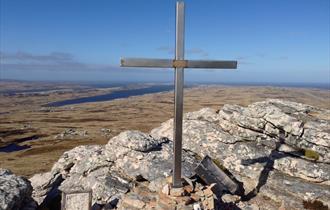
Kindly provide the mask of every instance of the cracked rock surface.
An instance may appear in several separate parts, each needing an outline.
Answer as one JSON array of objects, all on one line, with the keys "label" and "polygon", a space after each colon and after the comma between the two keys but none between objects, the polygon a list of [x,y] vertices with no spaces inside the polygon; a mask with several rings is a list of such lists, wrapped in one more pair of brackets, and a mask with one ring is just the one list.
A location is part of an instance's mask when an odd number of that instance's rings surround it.
[{"label": "cracked rock surface", "polygon": [[[303,104],[279,100],[268,100],[262,102],[258,102],[245,107],[234,105],[224,105],[220,111],[205,108],[195,112],[185,114],[183,126],[183,151],[182,174],[188,177],[194,174],[194,169],[203,156],[208,155],[221,167],[230,172],[237,182],[241,182],[246,192],[239,199],[238,209],[247,206],[256,206],[261,209],[277,209],[281,206],[290,209],[302,209],[308,205],[315,203],[322,206],[330,206],[330,140],[330,111]],[[96,145],[80,146],[64,153],[54,166],[50,172],[36,175],[30,179],[33,187],[33,197],[39,204],[44,205],[60,190],[66,192],[74,190],[92,190],[92,201],[94,208],[110,209],[116,205],[123,195],[132,189],[136,180],[147,180],[154,189],[161,185],[161,180],[172,174],[173,154],[172,134],[173,130],[173,120],[168,120],[159,127],[154,129],[148,134],[137,131],[126,131],[113,138],[105,145]],[[227,194],[223,200],[235,200]]]},{"label": "cracked rock surface", "polygon": [[[277,202],[285,202],[292,208],[303,209],[303,201],[319,200],[329,207],[330,188],[329,184],[330,174],[330,111],[303,104],[273,99],[252,104],[247,107],[243,107],[236,105],[226,105],[219,111],[207,108],[202,109],[199,111],[186,114],[184,118],[183,129],[183,147],[192,151],[201,156],[209,155],[234,175],[236,179],[244,183],[245,193],[254,198],[257,191],[259,195],[265,195]],[[158,137],[165,137],[172,139],[173,120],[169,120],[151,131],[151,135]],[[309,157],[308,152],[314,154],[314,158]]]},{"label": "cracked rock surface", "polygon": [[[34,189],[33,196],[39,205],[47,205],[47,199],[52,193],[61,191],[66,192],[92,190],[92,197],[94,206],[102,206],[117,203],[121,196],[133,187],[133,182],[141,177],[150,181],[169,176],[172,170],[173,156],[172,154],[173,146],[172,142],[165,138],[157,139],[147,134],[137,131],[126,131],[113,138],[104,146],[96,145],[80,146],[64,153],[61,157],[55,164],[50,172],[42,174],[37,174],[30,179]],[[198,162],[193,153],[188,151],[183,153],[183,169],[182,173],[186,176],[191,176]]]},{"label": "cracked rock surface", "polygon": [[10,170],[0,168],[0,209],[3,210],[10,210],[14,209],[31,210],[36,208],[36,203],[32,200],[31,195],[32,191],[32,187],[29,181],[26,179],[22,177],[14,175]]}]

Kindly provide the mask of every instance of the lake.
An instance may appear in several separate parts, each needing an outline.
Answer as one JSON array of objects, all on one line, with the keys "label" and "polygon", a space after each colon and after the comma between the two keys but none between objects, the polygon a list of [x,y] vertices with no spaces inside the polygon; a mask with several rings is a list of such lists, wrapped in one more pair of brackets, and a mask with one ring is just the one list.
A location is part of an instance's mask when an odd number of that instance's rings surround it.
[{"label": "lake", "polygon": [[174,89],[174,85],[157,85],[149,87],[135,89],[121,90],[115,91],[111,93],[107,94],[93,96],[87,97],[78,98],[60,101],[53,102],[45,105],[43,106],[50,107],[57,107],[69,105],[79,104],[83,103],[96,102],[108,101],[116,99],[127,98],[131,96],[137,96],[146,94],[157,93],[161,92],[170,91]]}]

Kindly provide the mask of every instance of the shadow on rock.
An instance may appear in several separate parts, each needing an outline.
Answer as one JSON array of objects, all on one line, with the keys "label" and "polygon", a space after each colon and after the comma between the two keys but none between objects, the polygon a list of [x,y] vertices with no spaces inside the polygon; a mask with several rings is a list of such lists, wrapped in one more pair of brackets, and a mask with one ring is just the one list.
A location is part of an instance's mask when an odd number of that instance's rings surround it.
[{"label": "shadow on rock", "polygon": [[271,171],[275,168],[273,168],[275,161],[275,160],[291,156],[290,154],[283,153],[278,151],[280,147],[285,141],[285,132],[283,129],[279,129],[279,140],[276,144],[275,150],[274,148],[269,155],[270,156],[255,158],[257,159],[252,159],[242,160],[242,164],[246,166],[255,164],[256,163],[265,163],[265,164],[260,174],[257,186],[251,191],[247,194],[243,196],[242,197],[242,201],[248,201],[255,197],[259,192],[262,186],[266,184]]}]

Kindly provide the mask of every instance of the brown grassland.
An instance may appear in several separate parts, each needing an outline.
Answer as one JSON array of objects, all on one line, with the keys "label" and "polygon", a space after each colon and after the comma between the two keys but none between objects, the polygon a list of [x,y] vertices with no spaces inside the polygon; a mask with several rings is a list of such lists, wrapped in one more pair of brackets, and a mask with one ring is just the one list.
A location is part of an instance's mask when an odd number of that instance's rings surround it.
[{"label": "brown grassland", "polygon": [[[48,109],[40,107],[45,103],[66,99],[109,93],[116,88],[95,89],[87,91],[71,91],[72,85],[65,84],[60,87],[67,91],[58,92],[52,92],[42,95],[35,94],[21,95],[0,95],[0,147],[13,143],[30,147],[26,149],[8,153],[0,152],[0,167],[11,169],[14,173],[28,177],[36,173],[48,171],[63,152],[79,145],[92,144],[106,144],[110,138],[125,130],[137,130],[148,132],[173,116],[173,92],[167,92],[133,97],[104,102],[78,104]],[[323,108],[330,109],[330,90],[295,88],[259,87],[199,86],[201,87],[190,88],[185,90],[184,107],[184,112],[196,111],[203,107],[210,107],[218,110],[225,104],[237,104],[245,106],[257,101],[261,101],[270,98],[277,98],[304,103]],[[1,90],[12,89],[24,89],[35,88],[39,84],[11,83],[0,84]],[[87,132],[87,136],[65,136],[61,138],[54,137],[69,128]],[[102,128],[110,129],[109,133],[101,132]]]}]

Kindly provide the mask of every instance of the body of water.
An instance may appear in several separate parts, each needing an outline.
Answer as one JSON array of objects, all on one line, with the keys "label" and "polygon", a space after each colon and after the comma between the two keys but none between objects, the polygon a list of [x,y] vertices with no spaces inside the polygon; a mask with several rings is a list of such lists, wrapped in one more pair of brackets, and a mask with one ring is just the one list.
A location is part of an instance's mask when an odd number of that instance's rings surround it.
[{"label": "body of water", "polygon": [[330,90],[330,83],[273,83],[253,82],[235,82],[211,83],[213,82],[207,83],[204,82],[200,83],[196,82],[191,84],[198,85],[217,85],[236,86],[260,86],[274,87],[293,88],[310,88],[315,89]]},{"label": "body of water", "polygon": [[8,145],[3,147],[0,147],[0,152],[8,153],[17,151],[24,150],[32,147],[28,145],[25,145],[21,146],[15,143],[12,143]]},{"label": "body of water", "polygon": [[[114,100],[114,99],[127,98],[131,96],[137,96],[147,94],[156,93],[173,90],[175,86],[171,85],[154,85],[147,87],[143,88],[129,89],[119,90],[108,94],[86,97],[78,98],[60,101],[53,102],[45,105],[47,107],[58,107],[67,105],[71,105],[92,102],[98,102]],[[185,87],[191,87],[200,85],[204,84],[205,85],[217,85],[240,86],[262,86],[283,87],[309,88],[326,89],[330,90],[329,84],[317,84],[295,83],[199,83],[190,83]],[[89,86],[100,88],[111,87],[128,87],[128,84],[122,85],[116,84],[118,85],[103,83],[105,84],[99,83],[101,84],[89,84]]]},{"label": "body of water", "polygon": [[[165,84],[156,85],[154,84],[148,84],[152,86],[141,88],[138,86],[143,85],[147,83],[128,83],[106,82],[74,82],[66,84],[74,84],[78,87],[73,87],[74,91],[79,91],[88,89],[120,87],[125,89],[112,92],[112,93],[94,96],[71,99],[60,101],[53,102],[43,106],[50,107],[57,107],[61,106],[92,102],[98,102],[114,100],[114,99],[127,98],[131,96],[137,96],[147,94],[169,91],[174,89],[173,85]],[[330,83],[325,84],[319,83],[262,83],[250,82],[252,83],[244,82],[227,82],[211,83],[200,82],[188,82],[186,87],[190,87],[202,85],[214,85],[237,86],[267,86],[271,87],[308,88],[312,88],[330,90]],[[23,93],[37,92],[42,91],[59,90],[53,87],[54,88],[43,88],[27,90],[10,90],[0,91],[0,93],[7,95],[13,95]],[[78,85],[84,85],[81,87]]]},{"label": "body of water", "polygon": [[169,91],[174,89],[173,85],[157,85],[149,87],[135,89],[121,90],[115,91],[111,93],[107,94],[100,95],[80,98],[59,101],[47,104],[44,106],[51,107],[58,107],[67,105],[71,105],[83,103],[94,102],[98,102],[114,100],[114,99],[127,98],[131,96],[137,96],[147,94],[162,92]]}]

